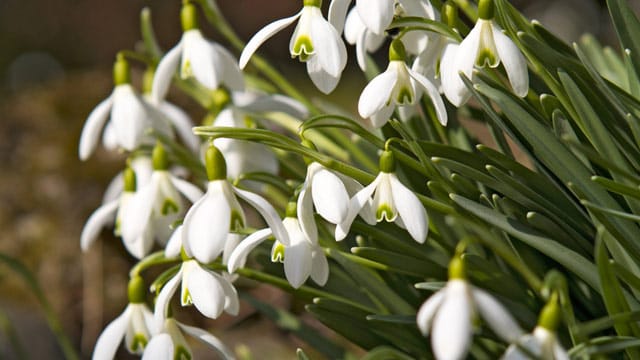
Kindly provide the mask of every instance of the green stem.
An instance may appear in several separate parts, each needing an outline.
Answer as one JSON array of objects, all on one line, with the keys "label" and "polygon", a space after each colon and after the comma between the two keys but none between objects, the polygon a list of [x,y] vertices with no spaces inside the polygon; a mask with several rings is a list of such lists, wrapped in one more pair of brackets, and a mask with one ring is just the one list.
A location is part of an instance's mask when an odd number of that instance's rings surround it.
[{"label": "green stem", "polygon": [[8,342],[12,348],[14,356],[16,356],[17,359],[24,360],[28,359],[27,353],[22,343],[18,337],[15,327],[10,319],[4,311],[0,310],[0,331],[5,335]]},{"label": "green stem", "polygon": [[4,263],[10,268],[20,275],[25,281],[40,304],[45,316],[46,321],[54,335],[66,359],[76,360],[80,359],[71,342],[64,332],[62,325],[51,305],[47,299],[37,280],[33,274],[23,263],[16,259],[0,253],[0,262]]},{"label": "green stem", "polygon": [[129,276],[132,278],[136,276],[140,276],[143,271],[153,266],[167,264],[182,261],[178,258],[166,258],[164,255],[164,251],[158,251],[147,256],[137,263],[130,271]]}]

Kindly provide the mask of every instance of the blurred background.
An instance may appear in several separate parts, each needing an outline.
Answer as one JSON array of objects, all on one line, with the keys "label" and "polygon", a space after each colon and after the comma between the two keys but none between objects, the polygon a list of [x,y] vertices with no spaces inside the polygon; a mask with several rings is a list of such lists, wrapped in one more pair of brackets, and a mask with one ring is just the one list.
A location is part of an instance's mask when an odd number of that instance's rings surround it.
[{"label": "blurred background", "polygon": [[[99,206],[103,192],[111,178],[121,169],[124,159],[121,155],[99,151],[87,162],[79,162],[77,148],[80,131],[89,112],[112,91],[111,68],[116,53],[122,49],[134,49],[139,39],[139,14],[143,7],[150,6],[157,36],[164,50],[168,49],[178,41],[181,35],[178,17],[181,0],[125,1],[77,0],[0,0],[0,253],[19,259],[33,272],[76,349],[86,358],[90,356],[95,340],[105,325],[120,313],[126,305],[126,275],[134,261],[108,230],[87,254],[80,254],[79,239],[83,224],[91,212]],[[12,359],[18,356],[8,343],[12,330],[25,346],[27,358],[64,358],[45,322],[40,305],[23,279],[0,262],[0,359]],[[571,0],[553,1],[535,1],[513,0],[514,4],[532,18],[537,19],[567,41],[575,41],[585,32],[592,33],[603,42],[615,46],[604,1]],[[257,358],[295,358],[295,348],[303,345],[254,313],[244,302],[243,310],[237,318],[223,317],[215,321],[203,321],[195,315],[192,320],[219,336],[233,348],[246,346]],[[301,2],[288,0],[219,0],[218,4],[244,40],[267,23],[297,12]],[[302,86],[309,84],[303,65],[289,58],[287,51],[290,30],[275,37],[260,51],[291,79]],[[351,56],[341,84],[332,96],[352,101],[340,103],[349,110],[355,111],[357,95],[365,83]],[[288,297],[267,287],[250,284],[252,295],[272,304],[289,305]],[[187,99],[173,93],[173,100],[190,109],[196,122],[204,114]],[[221,40],[203,21],[203,32],[212,39]],[[308,94],[318,98],[321,94],[313,88],[305,88]],[[633,0],[634,6],[640,10],[639,1]],[[293,308],[303,312],[303,308],[294,304]]]}]

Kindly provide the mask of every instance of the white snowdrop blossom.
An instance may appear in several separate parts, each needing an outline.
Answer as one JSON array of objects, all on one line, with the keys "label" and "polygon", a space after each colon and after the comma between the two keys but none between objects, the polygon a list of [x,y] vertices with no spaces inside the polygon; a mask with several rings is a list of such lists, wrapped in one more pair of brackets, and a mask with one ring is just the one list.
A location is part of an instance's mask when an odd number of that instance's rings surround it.
[{"label": "white snowdrop blossom", "polygon": [[[339,173],[333,171],[316,162],[311,162],[307,168],[307,173],[297,201],[297,213],[300,224],[307,237],[317,243],[317,228],[314,216],[314,209],[324,219],[330,223],[336,225],[344,222],[348,215],[350,198],[363,189],[362,185],[355,180]],[[375,218],[371,211],[371,201],[364,204],[363,209],[360,213],[369,224],[375,224]]]},{"label": "white snowdrop blossom", "polygon": [[554,293],[541,312],[539,317],[538,324],[531,334],[525,334],[513,344],[509,346],[502,358],[504,360],[522,360],[529,359],[531,355],[541,359],[558,360],[569,360],[569,356],[558,340],[556,332],[561,320],[561,313],[558,302],[557,293]]},{"label": "white snowdrop blossom", "polygon": [[[282,223],[288,234],[290,245],[284,245],[277,240],[274,244],[272,250],[272,261],[279,261],[284,263],[285,276],[292,287],[299,288],[310,277],[319,285],[323,285],[327,282],[329,274],[329,266],[325,255],[317,240],[317,232],[308,236],[303,230],[296,214],[296,204],[291,202],[287,208],[287,215]],[[231,273],[243,266],[249,253],[257,246],[272,235],[272,230],[268,228],[257,231],[249,236],[238,245],[229,258],[228,268]]]},{"label": "white snowdrop blossom", "polygon": [[122,216],[128,220],[122,224],[121,230],[124,243],[134,249],[133,255],[139,258],[144,257],[152,248],[154,238],[164,247],[171,234],[171,225],[182,217],[185,211],[185,206],[181,196],[186,197],[189,201],[194,202],[201,198],[203,193],[198,187],[173,175],[168,169],[168,161],[163,145],[159,144],[153,150],[153,165],[154,169],[149,183],[139,189],[131,199],[122,208]]},{"label": "white snowdrop blossom", "polygon": [[144,302],[145,291],[143,282],[141,278],[138,276],[131,279],[129,286],[129,304],[125,309],[123,313],[115,319],[106,327],[98,338],[92,356],[93,360],[109,360],[114,359],[120,343],[124,339],[127,350],[133,354],[141,355],[149,341],[154,328],[153,315],[151,311]]},{"label": "white snowdrop blossom", "polygon": [[337,241],[345,238],[354,220],[373,195],[372,207],[368,216],[362,216],[365,221],[370,217],[375,217],[377,222],[384,220],[388,222],[394,222],[399,226],[407,230],[413,239],[420,243],[424,243],[428,233],[428,216],[425,209],[416,195],[399,181],[395,173],[395,160],[392,151],[385,151],[380,158],[380,172],[373,182],[354,195],[350,200],[348,214],[345,220],[336,226],[335,235]]},{"label": "white snowdrop blossom", "polygon": [[447,50],[448,54],[443,55],[441,64],[442,80],[442,87],[447,98],[454,106],[460,106],[466,102],[470,95],[469,91],[460,77],[459,73],[463,73],[468,79],[473,79],[474,66],[483,67],[487,65],[492,68],[498,67],[502,63],[510,83],[516,95],[523,97],[527,95],[529,87],[529,80],[526,59],[511,39],[503,33],[502,29],[496,24],[493,18],[494,8],[493,0],[482,0],[479,5],[479,17],[475,25],[467,36],[456,48],[455,44]]},{"label": "white snowdrop blossom", "polygon": [[[274,152],[266,146],[256,142],[226,138],[217,138],[212,142],[222,153],[227,161],[227,171],[229,177],[235,179],[247,172],[263,172],[273,174],[277,174],[279,168],[279,164]],[[214,125],[224,127],[247,128],[247,123],[246,119],[248,115],[239,109],[234,107],[228,107],[219,114],[215,120]]]},{"label": "white snowdrop blossom", "polygon": [[[127,167],[119,179],[124,185],[119,194],[113,194],[105,197],[106,202],[92,213],[86,222],[81,234],[80,244],[83,251],[87,251],[97,238],[102,228],[114,223],[114,234],[121,237],[122,231],[122,226],[132,220],[123,215],[123,209],[127,207],[135,193],[136,189],[136,174],[131,167]],[[138,258],[144,256],[142,251],[138,251],[138,243],[146,244],[148,241],[148,234],[142,234],[134,241],[128,242],[124,242],[125,247],[130,253]]]},{"label": "white snowdrop blossom", "polygon": [[161,328],[152,338],[146,347],[142,357],[143,360],[165,360],[188,359],[193,359],[193,355],[190,347],[183,335],[183,332],[199,340],[217,353],[221,359],[227,360],[231,360],[235,359],[232,352],[216,337],[206,331],[196,327],[186,325],[179,322],[172,318],[167,318],[163,323]]},{"label": "white snowdrop blossom", "polygon": [[186,260],[182,264],[179,270],[162,288],[157,298],[154,313],[155,324],[158,328],[164,323],[171,298],[175,293],[179,285],[181,285],[181,290],[180,301],[182,306],[194,305],[198,311],[207,317],[214,319],[220,316],[224,311],[232,315],[237,315],[239,308],[239,304],[238,295],[236,290],[227,278],[203,267],[195,260]]},{"label": "white snowdrop blossom", "polygon": [[404,62],[405,54],[404,47],[400,41],[394,40],[391,44],[389,50],[389,64],[386,70],[374,78],[364,89],[359,99],[358,106],[358,112],[364,118],[370,118],[373,126],[378,128],[384,125],[392,115],[397,106],[414,105],[424,90],[434,105],[437,118],[445,126],[447,122],[447,112],[443,101],[436,87],[424,76],[410,69]]},{"label": "white snowdrop blossom", "polygon": [[322,0],[303,0],[303,10],[293,16],[272,22],[259,31],[249,40],[240,57],[239,63],[240,69],[244,68],[255,51],[267,40],[275,34],[298,20],[298,23],[291,38],[289,46],[290,53],[293,58],[298,57],[300,61],[307,63],[307,71],[312,81],[317,88],[324,93],[330,93],[336,86],[346,65],[347,57],[346,47],[340,37],[339,33],[323,16],[320,8]]},{"label": "white snowdrop blossom", "polygon": [[182,40],[163,57],[158,65],[153,82],[152,91],[152,97],[159,102],[165,97],[175,71],[179,68],[179,74],[182,79],[195,78],[201,85],[213,91],[223,85],[232,90],[242,90],[244,86],[244,79],[235,59],[231,53],[220,45],[204,38],[198,27],[196,10],[193,4],[188,3],[183,6],[181,13],[183,31]]},{"label": "white snowdrop blossom", "polygon": [[431,296],[420,308],[417,314],[417,325],[421,332],[426,336],[430,334],[433,353],[438,360],[458,360],[465,359],[472,340],[474,319],[479,315],[493,331],[502,339],[508,342],[514,342],[523,332],[516,322],[504,307],[488,293],[469,284],[464,277],[464,266],[462,260],[456,256],[451,262],[449,268],[449,280],[443,288]]},{"label": "white snowdrop blossom", "polygon": [[354,7],[349,13],[344,24],[344,36],[346,41],[350,44],[356,46],[356,59],[358,64],[362,71],[366,71],[366,54],[377,51],[383,43],[386,37],[383,35],[376,34],[369,30],[361,19],[356,9]]},{"label": "white snowdrop blossom", "polygon": [[235,232],[242,229],[246,226],[245,214],[236,197],[237,196],[244,200],[257,210],[272,230],[276,238],[285,244],[290,244],[286,232],[275,209],[262,197],[254,193],[236,188],[228,182],[225,159],[219,150],[211,145],[205,154],[207,171],[209,180],[206,193],[188,210],[183,224],[182,237],[182,244],[187,255],[194,258],[203,263],[209,263],[215,260],[225,247],[230,232]]},{"label": "white snowdrop blossom", "polygon": [[94,151],[100,139],[100,135],[104,128],[103,142],[106,148],[111,149],[115,147],[120,147],[128,151],[133,151],[143,143],[147,143],[153,139],[146,133],[151,129],[168,136],[172,136],[170,123],[163,117],[153,116],[150,106],[131,84],[129,63],[123,58],[119,56],[114,65],[114,89],[110,96],[98,104],[89,115],[82,129],[79,145],[79,158],[86,161]]},{"label": "white snowdrop blossom", "polygon": [[175,105],[165,100],[160,100],[153,98],[151,94],[144,94],[144,98],[158,116],[162,116],[166,118],[168,122],[172,125],[183,144],[190,150],[195,153],[200,149],[201,139],[192,132],[193,124],[189,116],[181,109]]}]

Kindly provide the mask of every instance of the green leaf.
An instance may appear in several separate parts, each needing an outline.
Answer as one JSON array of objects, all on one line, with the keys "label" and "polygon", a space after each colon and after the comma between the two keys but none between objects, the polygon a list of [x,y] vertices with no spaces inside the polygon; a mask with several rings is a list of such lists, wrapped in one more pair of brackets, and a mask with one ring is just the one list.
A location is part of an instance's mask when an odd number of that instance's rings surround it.
[{"label": "green leaf", "polygon": [[628,349],[640,347],[640,339],[632,337],[605,336],[592,339],[590,341],[579,344],[570,350],[569,353],[570,357],[575,358],[592,358],[596,355],[601,355],[614,353],[624,351]]},{"label": "green leaf", "polygon": [[366,320],[386,323],[390,323],[406,325],[412,325],[416,324],[416,317],[407,315],[377,315],[373,314],[375,315],[370,315],[366,316]]},{"label": "green leaf", "polygon": [[392,360],[390,359],[397,360],[411,360],[415,358],[410,356],[409,356],[391,347],[384,346],[380,346],[373,349],[360,359],[363,360],[381,360],[385,359]]},{"label": "green leaf", "polygon": [[442,22],[419,17],[402,17],[396,19],[389,25],[388,29],[400,28],[403,29],[408,28],[412,31],[425,31],[432,32],[446,36],[458,42],[462,41],[461,36]]},{"label": "green leaf", "polygon": [[350,341],[365,349],[371,349],[377,346],[391,344],[386,339],[370,331],[369,323],[365,320],[354,319],[353,317],[331,311],[314,304],[310,304],[305,307],[307,311],[314,315],[319,321],[343,336]]},{"label": "green leaf", "polygon": [[640,74],[640,38],[637,37],[640,32],[640,23],[634,13],[634,11],[626,0],[608,0],[607,3],[612,20],[622,48],[630,50],[630,54],[631,62],[634,66],[636,74]]},{"label": "green leaf", "polygon": [[387,271],[391,271],[419,277],[433,277],[440,278],[446,276],[446,269],[433,262],[424,259],[420,259],[404,255],[394,252],[371,247],[355,247],[351,249],[352,253],[359,256],[388,266]]}]

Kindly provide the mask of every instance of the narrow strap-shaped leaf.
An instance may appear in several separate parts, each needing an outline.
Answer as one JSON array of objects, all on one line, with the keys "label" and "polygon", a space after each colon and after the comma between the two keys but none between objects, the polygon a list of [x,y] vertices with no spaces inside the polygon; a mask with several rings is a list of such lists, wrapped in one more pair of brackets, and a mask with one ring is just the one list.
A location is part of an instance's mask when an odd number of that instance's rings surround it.
[{"label": "narrow strap-shaped leaf", "polygon": [[631,53],[630,54],[636,73],[640,75],[640,39],[637,35],[640,31],[640,22],[634,13],[634,11],[626,0],[608,0],[607,3],[616,33],[623,49],[629,49]]}]

